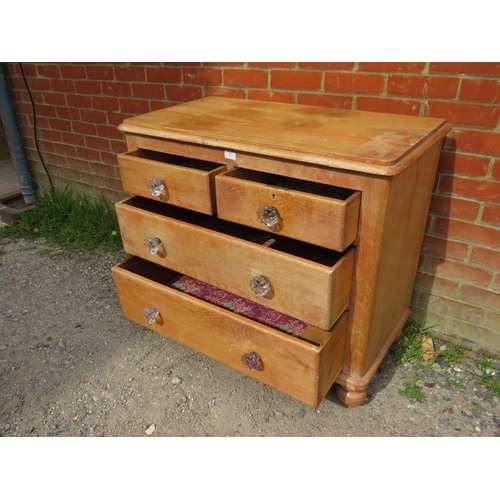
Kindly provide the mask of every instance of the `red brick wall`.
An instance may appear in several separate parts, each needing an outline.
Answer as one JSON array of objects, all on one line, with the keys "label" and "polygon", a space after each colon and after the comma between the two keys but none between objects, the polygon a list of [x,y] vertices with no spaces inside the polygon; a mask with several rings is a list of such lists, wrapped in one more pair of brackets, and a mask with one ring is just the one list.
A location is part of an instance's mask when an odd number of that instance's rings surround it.
[{"label": "red brick wall", "polygon": [[[123,137],[116,127],[125,117],[210,95],[266,100],[445,118],[455,126],[446,140],[440,162],[412,305],[416,315],[427,314],[427,322],[442,332],[500,353],[500,63],[371,63],[193,63],[133,64],[51,63],[23,64],[36,105],[39,142],[41,153],[57,186],[69,184],[74,188],[95,195],[102,193],[113,201],[123,196],[114,155],[126,151]],[[18,64],[8,63],[6,67],[31,167],[38,182],[46,185],[47,181],[35,150],[31,105]]]}]

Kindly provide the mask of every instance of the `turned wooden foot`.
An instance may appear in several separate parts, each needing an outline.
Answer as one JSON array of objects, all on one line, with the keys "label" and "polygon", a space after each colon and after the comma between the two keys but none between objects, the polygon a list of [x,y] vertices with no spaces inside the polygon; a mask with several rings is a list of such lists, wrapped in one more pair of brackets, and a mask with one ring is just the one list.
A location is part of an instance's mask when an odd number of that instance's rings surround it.
[{"label": "turned wooden foot", "polygon": [[336,391],[338,399],[344,404],[349,407],[357,406],[363,404],[367,397],[367,391],[350,391],[346,389],[340,385],[336,385]]}]

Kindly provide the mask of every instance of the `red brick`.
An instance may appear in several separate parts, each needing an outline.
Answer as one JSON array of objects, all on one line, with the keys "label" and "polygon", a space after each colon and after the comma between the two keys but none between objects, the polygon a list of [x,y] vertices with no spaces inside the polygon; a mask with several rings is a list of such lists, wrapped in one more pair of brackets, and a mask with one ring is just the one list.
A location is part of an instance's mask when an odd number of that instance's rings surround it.
[{"label": "red brick", "polygon": [[443,258],[435,257],[426,257],[425,268],[429,273],[436,274],[437,276],[462,282],[483,286],[488,286],[492,278],[492,273],[487,270],[470,266],[462,263],[443,260]]},{"label": "red brick", "polygon": [[117,154],[119,154],[123,153],[127,151],[127,147],[125,141],[110,140],[111,148],[111,150]]},{"label": "red brick", "polygon": [[452,139],[455,143],[456,150],[490,154],[495,155],[500,155],[500,133],[479,130],[459,129],[455,128],[452,132]]},{"label": "red brick", "polygon": [[123,139],[123,133],[116,127],[115,126],[99,124],[99,125],[95,126],[97,127],[97,135],[100,137],[108,138]]},{"label": "red brick", "polygon": [[78,64],[67,63],[63,63],[65,64],[60,64],[60,71],[63,78],[80,79],[85,79],[86,77],[85,66]]},{"label": "red brick", "polygon": [[466,285],[461,286],[461,297],[466,303],[478,306],[482,308],[489,309],[496,312],[500,311],[500,294],[494,292],[490,290],[482,289],[474,286]]},{"label": "red brick", "polygon": [[268,83],[268,72],[264,70],[238,69],[225,69],[223,73],[224,81],[224,85],[242,87],[267,87]]},{"label": "red brick", "polygon": [[147,81],[151,82],[170,83],[180,83],[182,74],[180,68],[162,67],[148,67],[146,69]]},{"label": "red brick", "polygon": [[351,70],[355,67],[353,62],[299,62],[298,65],[299,68],[311,69],[322,70]]},{"label": "red brick", "polygon": [[26,77],[31,76],[36,76],[37,74],[37,70],[36,66],[38,66],[34,63],[20,63],[18,64],[22,64],[22,70]]},{"label": "red brick", "polygon": [[462,80],[460,94],[460,99],[485,102],[498,103],[500,100],[500,80],[498,79],[493,80],[468,78]]},{"label": "red brick", "polygon": [[426,235],[423,242],[422,249],[422,253],[430,255],[460,260],[464,260],[467,254],[469,245],[464,243],[449,240]]},{"label": "red brick", "polygon": [[479,244],[486,246],[497,247],[500,240],[500,228],[495,228],[468,222],[445,218],[438,217],[435,222],[433,233],[438,236],[445,236],[456,240]]},{"label": "red brick", "polygon": [[425,291],[449,297],[458,297],[458,292],[459,284],[454,281],[423,273],[419,271],[416,276],[415,284],[415,288]]},{"label": "red brick", "polygon": [[255,67],[274,68],[294,68],[296,63],[292,62],[250,62],[246,64],[250,67]]},{"label": "red brick", "polygon": [[359,110],[388,113],[410,115],[418,116],[420,112],[420,103],[417,101],[405,99],[377,98],[378,97],[357,97],[356,102],[356,109]]},{"label": "red brick", "polygon": [[85,147],[77,147],[76,150],[78,157],[81,158],[98,161],[100,159],[100,155],[99,151]]},{"label": "red brick", "polygon": [[489,75],[493,76],[500,75],[500,63],[496,62],[430,62],[430,72],[443,73],[459,73],[466,74]]},{"label": "red brick", "polygon": [[61,76],[60,75],[59,65],[53,64],[37,64],[37,72],[39,76],[49,77],[53,77],[57,78]]},{"label": "red brick", "polygon": [[58,106],[56,109],[58,118],[74,120],[81,120],[80,109],[78,108],[66,107],[62,107]]},{"label": "red brick", "polygon": [[500,180],[500,160],[496,160],[493,166],[492,175],[493,178],[497,180]]},{"label": "red brick", "polygon": [[106,81],[102,83],[102,93],[105,95],[109,95],[119,97],[126,97],[131,96],[131,83],[116,82],[112,82]]},{"label": "red brick", "polygon": [[246,98],[246,94],[244,89],[229,88],[219,87],[205,87],[205,96],[217,96],[233,98],[237,98],[244,99]]},{"label": "red brick", "polygon": [[76,156],[76,150],[74,146],[72,145],[65,144],[61,143],[54,143],[54,148],[55,152],[65,156]]},{"label": "red brick", "polygon": [[113,67],[108,65],[96,64],[86,65],[85,67],[87,78],[91,79],[106,80],[113,80],[114,76]]},{"label": "red brick", "polygon": [[96,96],[91,97],[93,108],[99,110],[111,111],[115,111],[119,109],[119,102],[118,98],[112,97]]},{"label": "red brick", "polygon": [[66,105],[66,98],[65,94],[58,93],[52,92],[45,92],[44,95],[44,99],[45,103],[53,105]]},{"label": "red brick", "polygon": [[147,101],[149,102],[150,111],[153,111],[166,108],[169,107],[169,103],[164,100],[151,100]]},{"label": "red brick", "polygon": [[271,70],[271,87],[281,89],[319,90],[321,87],[322,73],[314,71],[308,71],[302,70],[298,71],[278,70]]},{"label": "red brick", "polygon": [[32,90],[50,90],[51,88],[51,80],[50,80],[46,78],[35,78],[33,77],[28,79],[28,85],[31,91]]},{"label": "red brick", "polygon": [[464,175],[475,177],[483,177],[487,174],[489,165],[489,157],[474,156],[447,151],[443,151],[440,156],[439,164],[438,168],[440,172],[445,173]]},{"label": "red brick", "polygon": [[320,94],[306,93],[298,93],[297,100],[299,104],[311,105],[318,106],[334,108],[347,109],[352,109],[352,96],[338,95],[331,95],[322,93]]},{"label": "red brick", "polygon": [[107,164],[111,165],[115,165],[117,160],[116,159],[116,155],[113,153],[106,151],[101,151],[100,153],[101,161]]},{"label": "red brick", "polygon": [[74,94],[68,94],[66,97],[67,103],[69,107],[80,108],[91,108],[92,106],[92,101],[90,96],[85,96]]},{"label": "red brick", "polygon": [[73,81],[72,80],[60,79],[53,79],[49,82],[51,82],[51,87],[53,91],[60,92],[74,92],[75,90],[75,86]]},{"label": "red brick", "polygon": [[440,216],[472,220],[476,219],[479,212],[480,203],[479,202],[460,199],[447,196],[443,196],[433,195],[430,207],[430,213]]},{"label": "red brick", "polygon": [[82,109],[81,112],[81,117],[82,121],[85,121],[93,123],[106,123],[106,114],[104,111],[88,109]]},{"label": "red brick", "polygon": [[77,133],[84,134],[95,135],[97,134],[96,129],[96,125],[89,123],[74,121],[72,123],[72,130]]},{"label": "red brick", "polygon": [[206,66],[229,67],[242,67],[246,64],[242,62],[204,62],[203,65]]},{"label": "red brick", "polygon": [[360,62],[358,66],[360,71],[370,71],[393,72],[395,71],[400,72],[420,72],[425,68],[425,63],[421,62]]},{"label": "red brick", "polygon": [[440,193],[451,193],[465,197],[483,201],[491,201],[500,202],[500,183],[493,181],[472,179],[448,175],[443,175],[440,185]]},{"label": "red brick", "polygon": [[415,75],[399,75],[397,74],[388,76],[387,92],[392,95],[427,98],[454,98],[457,93],[458,85],[459,81],[458,77],[425,76]]},{"label": "red brick", "polygon": [[201,87],[197,86],[185,85],[167,85],[165,91],[166,89],[166,97],[173,101],[186,101],[198,99],[202,97],[202,91]]},{"label": "red brick", "polygon": [[86,182],[94,186],[103,186],[105,185],[105,181],[103,176],[88,172],[81,172],[81,178],[83,182]]},{"label": "red brick", "polygon": [[85,136],[85,140],[86,146],[92,148],[100,150],[109,150],[110,148],[110,143],[109,139],[104,138],[100,137],[90,136]]},{"label": "red brick", "polygon": [[89,162],[89,171],[96,173],[103,176],[108,177],[116,178],[116,169],[114,165],[107,165],[103,164],[100,162]]},{"label": "red brick", "polygon": [[62,134],[61,132],[57,130],[45,129],[40,129],[39,133],[41,138],[51,141],[56,142],[62,142]]},{"label": "red brick", "polygon": [[220,69],[206,68],[201,68],[187,67],[182,70],[183,77],[184,83],[195,84],[217,85],[222,83],[222,72]]},{"label": "red brick", "polygon": [[72,121],[55,118],[49,118],[49,120],[50,128],[63,131],[70,131],[71,129],[71,122]]},{"label": "red brick", "polygon": [[291,103],[295,103],[295,95],[290,92],[269,91],[263,90],[254,90],[250,89],[248,92],[248,99],[253,100],[271,101],[276,102]]},{"label": "red brick", "polygon": [[496,127],[500,114],[500,107],[476,104],[460,103],[445,101],[429,101],[426,106],[427,109],[426,116],[444,118],[451,123],[455,123],[465,125],[473,125],[485,127]]},{"label": "red brick", "polygon": [[[482,217],[482,221],[486,223],[492,224],[496,224],[500,225],[500,205],[496,204],[485,204],[483,211]],[[498,241],[497,244],[498,247]]]},{"label": "red brick", "polygon": [[145,81],[145,68],[138,66],[118,66],[116,65],[113,67],[116,80],[128,82],[131,81]]},{"label": "red brick", "polygon": [[108,122],[110,125],[114,125],[116,127],[122,123],[124,119],[128,118],[129,114],[117,112],[109,112],[108,115]]},{"label": "red brick", "polygon": [[149,112],[149,106],[147,101],[143,99],[128,99],[119,99],[120,109],[122,112],[126,112],[134,114],[134,115]]},{"label": "red brick", "polygon": [[471,263],[484,266],[484,267],[493,268],[500,270],[500,251],[497,251],[485,248],[479,247],[474,247],[471,254],[470,261]]},{"label": "red brick", "polygon": [[162,99],[164,98],[164,85],[160,84],[146,83],[132,83],[132,95],[135,97],[149,98]]},{"label": "red brick", "polygon": [[383,92],[384,86],[385,76],[378,74],[371,74],[332,72],[327,72],[325,75],[325,83],[324,87],[326,92],[355,93],[379,94]]},{"label": "red brick", "polygon": [[81,134],[68,132],[62,132],[62,141],[69,144],[78,145],[84,145],[85,143],[85,136]]},{"label": "red brick", "polygon": [[86,94],[101,94],[101,81],[80,80],[76,80],[75,83],[75,88],[76,92]]},{"label": "red brick", "polygon": [[51,141],[47,141],[42,139],[38,139],[37,141],[40,149],[43,153],[44,154],[48,152],[54,152],[54,146],[55,142]]},{"label": "red brick", "polygon": [[45,116],[56,117],[57,115],[56,109],[54,106],[50,105],[46,105],[38,104],[36,107],[36,111],[38,116]]}]

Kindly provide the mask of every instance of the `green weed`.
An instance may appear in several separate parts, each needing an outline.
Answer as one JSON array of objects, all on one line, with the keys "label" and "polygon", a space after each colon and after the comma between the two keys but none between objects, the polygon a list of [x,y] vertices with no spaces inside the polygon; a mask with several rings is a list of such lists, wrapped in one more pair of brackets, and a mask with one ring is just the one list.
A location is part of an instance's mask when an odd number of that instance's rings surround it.
[{"label": "green weed", "polygon": [[427,336],[431,326],[425,326],[425,321],[420,322],[420,323],[409,317],[403,329],[403,333],[401,338],[391,346],[391,351],[394,355],[398,364],[402,364],[408,362],[421,366],[425,363],[422,354],[422,342],[424,337]]},{"label": "green weed", "polygon": [[33,209],[23,212],[18,222],[0,229],[0,236],[31,238],[43,237],[50,244],[57,245],[71,251],[120,250],[122,246],[116,214],[104,199],[98,201],[89,199],[85,194],[74,194],[67,190],[50,192],[40,195]]},{"label": "green weed", "polygon": [[403,381],[403,388],[398,391],[399,394],[405,397],[411,401],[419,402],[423,402],[427,399],[421,387],[418,383],[420,379],[419,374],[415,374],[410,378]]}]

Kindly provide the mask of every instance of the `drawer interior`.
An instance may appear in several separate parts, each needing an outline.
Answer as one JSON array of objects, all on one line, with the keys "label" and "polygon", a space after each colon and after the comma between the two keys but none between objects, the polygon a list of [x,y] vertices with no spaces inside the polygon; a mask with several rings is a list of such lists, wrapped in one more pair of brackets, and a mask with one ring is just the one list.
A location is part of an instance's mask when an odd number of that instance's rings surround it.
[{"label": "drawer interior", "polygon": [[225,176],[257,183],[305,193],[312,194],[342,201],[346,201],[351,196],[355,193],[355,191],[345,188],[298,179],[266,173],[240,168],[236,168],[224,174]]},{"label": "drawer interior", "polygon": [[329,339],[330,332],[313,327],[302,321],[253,302],[200,281],[136,257],[133,257],[118,265],[117,267],[155,283],[168,287],[237,314],[314,345],[319,346]]},{"label": "drawer interior", "polygon": [[333,267],[349,249],[344,252],[339,252],[314,245],[282,236],[276,235],[271,236],[268,232],[244,226],[210,216],[140,197],[134,197],[120,203],[126,205],[191,224],[257,244],[266,246],[278,251],[300,258],[308,260],[324,266]]},{"label": "drawer interior", "polygon": [[205,172],[209,172],[220,167],[222,165],[217,163],[198,159],[181,156],[155,151],[144,149],[136,149],[138,150],[130,151],[125,155],[129,157],[159,162],[199,170]]}]

